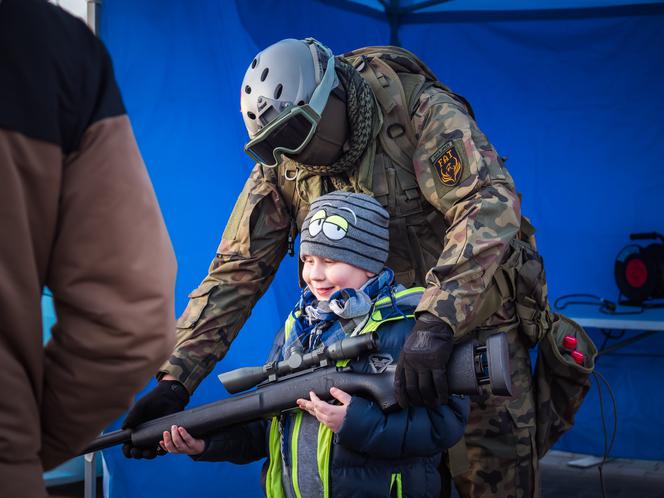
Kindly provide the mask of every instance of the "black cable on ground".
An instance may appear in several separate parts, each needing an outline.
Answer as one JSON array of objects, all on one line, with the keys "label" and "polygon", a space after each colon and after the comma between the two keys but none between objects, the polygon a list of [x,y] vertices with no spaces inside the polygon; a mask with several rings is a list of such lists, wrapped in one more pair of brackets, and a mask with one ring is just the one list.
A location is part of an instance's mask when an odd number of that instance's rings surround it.
[{"label": "black cable on ground", "polygon": [[[603,465],[607,462],[614,445],[617,433],[617,407],[614,394],[608,382],[604,376],[598,372],[596,370],[593,375],[597,384],[600,407],[600,413],[602,424],[604,443],[604,451],[602,461],[598,466],[598,470],[600,479],[600,485],[603,498],[607,498],[603,472]],[[600,379],[605,385],[612,401],[614,424],[610,442],[608,442],[608,437],[604,412],[603,399]]]},{"label": "black cable on ground", "polygon": [[605,329],[601,328],[603,329],[599,329],[603,336],[603,341],[599,351],[603,351],[605,348],[609,340],[618,340],[623,338],[625,334],[625,329],[615,333],[612,333],[610,329]]}]

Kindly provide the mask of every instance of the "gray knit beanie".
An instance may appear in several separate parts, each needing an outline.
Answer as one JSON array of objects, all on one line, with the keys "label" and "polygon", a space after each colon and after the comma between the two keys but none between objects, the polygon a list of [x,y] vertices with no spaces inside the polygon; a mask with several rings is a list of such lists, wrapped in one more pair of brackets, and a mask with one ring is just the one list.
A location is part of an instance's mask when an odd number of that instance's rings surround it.
[{"label": "gray knit beanie", "polygon": [[389,214],[374,198],[364,194],[336,191],[317,198],[311,205],[309,212],[303,223],[301,232],[300,257],[311,255],[341,261],[377,274],[384,268],[389,252]]}]

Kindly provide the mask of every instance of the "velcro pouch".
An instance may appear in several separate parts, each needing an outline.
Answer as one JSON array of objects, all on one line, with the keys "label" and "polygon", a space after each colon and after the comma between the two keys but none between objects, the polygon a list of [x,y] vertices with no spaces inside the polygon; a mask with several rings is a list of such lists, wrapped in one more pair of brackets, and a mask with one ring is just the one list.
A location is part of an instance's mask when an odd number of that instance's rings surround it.
[{"label": "velcro pouch", "polygon": [[[583,328],[568,317],[554,313],[552,324],[540,341],[535,371],[536,419],[536,445],[539,458],[543,457],[561,436],[573,426],[575,415],[582,403],[590,387],[590,376],[594,368],[597,352],[597,348]],[[562,346],[564,337],[569,335],[576,338],[578,351],[584,353],[584,364],[579,366]]]}]

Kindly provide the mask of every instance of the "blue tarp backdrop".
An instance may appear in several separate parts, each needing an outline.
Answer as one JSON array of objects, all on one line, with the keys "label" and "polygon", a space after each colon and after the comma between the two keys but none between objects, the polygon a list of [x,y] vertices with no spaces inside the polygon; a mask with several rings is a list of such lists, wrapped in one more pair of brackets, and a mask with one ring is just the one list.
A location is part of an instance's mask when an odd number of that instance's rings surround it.
[{"label": "blue tarp backdrop", "polygon": [[[662,200],[664,177],[660,164],[664,155],[664,8],[637,7],[566,13],[489,13],[421,14],[409,16],[399,32],[402,45],[422,57],[443,81],[472,102],[480,126],[503,156],[523,196],[523,210],[538,228],[538,241],[547,264],[551,296],[584,291],[615,299],[612,262],[632,231],[664,231]],[[281,38],[314,36],[339,53],[361,46],[387,44],[390,30],[383,16],[361,8],[348,10],[330,1],[248,1],[108,0],[103,6],[101,35],[113,57],[117,76],[141,151],[149,170],[178,256],[177,313],[183,312],[189,292],[198,285],[216,251],[225,223],[253,163],[241,150],[247,138],[239,111],[239,89],[245,69],[258,51]],[[664,376],[664,336],[652,336],[641,343],[601,359],[598,369],[606,376],[617,394],[619,429],[614,456],[664,459],[664,450],[652,441],[664,441],[664,401],[657,381]],[[146,462],[126,461],[117,448],[105,451],[110,497],[260,496],[260,463],[241,467],[228,464],[195,463],[183,456],[169,456]],[[286,257],[273,284],[215,372],[263,362],[273,335],[297,297],[296,260]],[[597,396],[593,391],[579,413],[576,428],[557,445],[561,449],[600,454],[602,443]],[[193,396],[191,406],[206,403],[225,395],[215,375],[210,375]]]}]

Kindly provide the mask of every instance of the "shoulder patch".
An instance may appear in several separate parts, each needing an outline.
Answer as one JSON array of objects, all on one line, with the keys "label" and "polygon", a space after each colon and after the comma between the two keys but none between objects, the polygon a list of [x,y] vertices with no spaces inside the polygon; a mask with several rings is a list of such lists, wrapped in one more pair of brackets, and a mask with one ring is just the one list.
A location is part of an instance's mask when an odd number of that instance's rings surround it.
[{"label": "shoulder patch", "polygon": [[436,171],[441,182],[447,186],[456,186],[462,178],[465,160],[465,155],[463,151],[463,142],[460,140],[454,140],[444,144],[440,147],[430,156],[430,160]]}]

